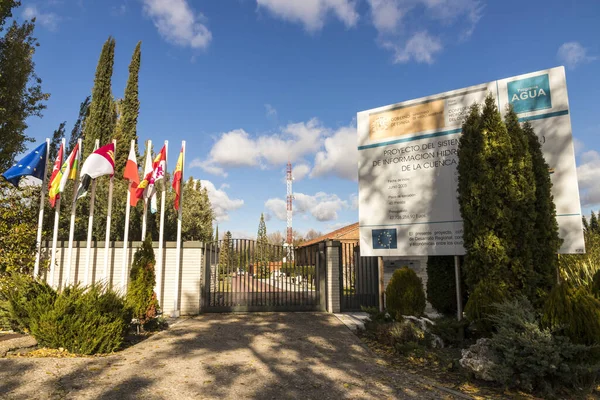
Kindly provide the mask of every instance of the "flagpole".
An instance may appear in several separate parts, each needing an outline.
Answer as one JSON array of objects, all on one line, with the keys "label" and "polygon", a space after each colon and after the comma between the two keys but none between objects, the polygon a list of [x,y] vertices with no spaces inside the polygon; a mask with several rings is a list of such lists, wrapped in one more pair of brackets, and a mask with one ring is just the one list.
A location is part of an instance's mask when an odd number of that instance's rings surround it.
[{"label": "flagpole", "polygon": [[[127,288],[127,276],[126,272],[127,268],[127,252],[129,236],[129,228],[130,210],[131,192],[131,188],[132,182],[130,181],[128,186],[127,197],[125,220],[124,240],[123,251],[122,265],[121,276],[121,281],[123,293],[125,293]],[[135,139],[131,140],[130,152],[133,152],[135,147]]]},{"label": "flagpole", "polygon": [[161,194],[161,211],[160,215],[159,236],[159,240],[157,270],[157,280],[156,278],[157,286],[157,298],[160,304],[162,304],[161,300],[162,286],[163,255],[164,228],[165,206],[166,185],[167,185],[166,179],[167,177],[166,175],[168,159],[168,141],[164,141],[165,151],[165,174],[163,184],[164,182],[164,189]]},{"label": "flagpole", "polygon": [[82,143],[82,139],[78,139],[78,143],[79,149],[78,153],[76,178],[75,179],[74,184],[71,215],[69,233],[69,240],[67,260],[64,283],[63,287],[68,286],[70,279],[72,257],[74,234],[75,221],[76,213],[76,197],[81,167]]},{"label": "flagpole", "polygon": [[[110,240],[112,208],[112,203],[114,180],[114,176],[116,172],[116,165],[115,170],[113,174],[110,178],[109,187],[108,204],[107,217],[106,230],[105,241],[104,264],[104,278],[107,283],[108,281],[108,258]],[[114,158],[116,161],[116,149],[117,143],[116,139],[113,139],[114,151]]]},{"label": "flagpole", "polygon": [[184,184],[185,157],[186,141],[182,141],[182,161],[180,183],[180,190],[178,208],[177,231],[176,255],[176,259],[175,266],[176,266],[175,283],[174,317],[179,317],[179,285],[180,275],[181,249],[182,219],[183,191]]},{"label": "flagpole", "polygon": [[39,213],[37,233],[36,240],[36,258],[34,268],[34,278],[37,278],[39,274],[39,270],[41,254],[41,247],[42,233],[44,213],[45,202],[45,194],[47,190],[47,167],[49,159],[50,144],[50,140],[48,137],[46,140],[46,162],[44,166],[44,172],[41,190],[40,201],[40,208]]},{"label": "flagpole", "polygon": [[[96,179],[93,179],[91,184],[90,201],[90,205],[88,221],[88,227],[86,249],[85,279],[84,285],[88,285],[90,281],[89,273],[90,268],[91,250],[91,244],[93,229],[93,217],[94,211],[95,197]],[[95,143],[95,147],[94,151],[99,148],[99,139],[96,139]]]},{"label": "flagpole", "polygon": [[[147,204],[148,200],[145,195],[144,197],[143,195],[143,205],[144,205],[143,209],[142,228],[141,241],[145,240],[147,224]],[[148,139],[146,147],[146,157],[145,166],[148,165],[148,159],[152,157],[151,153],[152,145],[152,141]],[[144,169],[144,177],[145,179],[146,172]]]},{"label": "flagpole", "polygon": [[[49,285],[54,288],[54,277],[55,269],[56,253],[58,234],[60,213],[61,197],[59,192],[55,208],[55,217],[53,233],[53,237],[50,268],[50,274]],[[61,142],[64,150],[64,148],[66,141],[64,137]]]}]

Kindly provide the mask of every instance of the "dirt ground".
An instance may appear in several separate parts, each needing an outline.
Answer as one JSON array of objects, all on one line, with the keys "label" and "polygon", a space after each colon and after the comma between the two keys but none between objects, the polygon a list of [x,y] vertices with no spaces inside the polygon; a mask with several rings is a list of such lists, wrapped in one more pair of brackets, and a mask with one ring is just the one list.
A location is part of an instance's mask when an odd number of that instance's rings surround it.
[{"label": "dirt ground", "polygon": [[437,385],[417,375],[388,367],[362,344],[360,340],[332,315],[324,313],[251,313],[247,314],[207,314],[181,321],[169,329],[115,355],[91,358],[0,358],[0,398],[20,399],[221,399],[450,399],[455,397]]}]

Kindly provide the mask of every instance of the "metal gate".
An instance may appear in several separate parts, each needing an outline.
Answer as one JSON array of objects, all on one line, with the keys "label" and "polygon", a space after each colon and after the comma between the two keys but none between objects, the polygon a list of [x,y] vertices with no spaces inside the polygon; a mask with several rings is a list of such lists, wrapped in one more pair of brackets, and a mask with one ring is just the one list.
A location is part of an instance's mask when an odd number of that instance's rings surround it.
[{"label": "metal gate", "polygon": [[350,243],[342,243],[340,249],[340,281],[341,311],[347,311],[360,310],[361,306],[370,307],[379,307],[379,286],[378,262],[377,257],[361,257],[358,244]]},{"label": "metal gate", "polygon": [[205,252],[202,303],[202,311],[208,312],[265,311],[322,311],[325,307],[325,267],[324,248],[317,245],[291,251],[288,247],[268,244],[244,239],[226,239],[206,244]]}]

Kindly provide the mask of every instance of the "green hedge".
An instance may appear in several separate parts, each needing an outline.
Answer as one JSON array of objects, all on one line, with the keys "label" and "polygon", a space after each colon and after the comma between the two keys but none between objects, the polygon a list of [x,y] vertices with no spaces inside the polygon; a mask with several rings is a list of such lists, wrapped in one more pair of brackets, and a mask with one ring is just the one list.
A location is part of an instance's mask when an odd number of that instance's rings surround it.
[{"label": "green hedge", "polygon": [[407,267],[402,267],[394,272],[390,281],[386,289],[386,308],[392,317],[399,319],[403,315],[410,315],[419,316],[423,314],[426,306],[425,294],[423,288],[422,281],[413,270]]}]

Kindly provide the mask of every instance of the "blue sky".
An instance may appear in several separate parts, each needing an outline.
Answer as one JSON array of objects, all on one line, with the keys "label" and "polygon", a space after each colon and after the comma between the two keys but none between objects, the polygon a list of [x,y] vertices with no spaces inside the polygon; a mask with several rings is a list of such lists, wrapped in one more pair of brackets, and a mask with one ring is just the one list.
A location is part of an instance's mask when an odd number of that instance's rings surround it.
[{"label": "blue sky", "polygon": [[77,115],[79,103],[91,92],[95,70],[102,44],[110,34],[116,39],[115,71],[113,79],[113,96],[122,97],[131,55],[137,41],[142,40],[142,66],[140,74],[140,112],[138,130],[140,140],[169,141],[170,171],[174,166],[181,140],[187,140],[186,175],[202,179],[210,190],[221,230],[230,230],[238,237],[255,235],[261,211],[268,215],[268,232],[285,229],[285,164],[289,158],[295,166],[294,228],[303,233],[312,228],[324,232],[357,221],[357,159],[355,118],[358,111],[565,64],[583,210],[600,209],[600,147],[598,111],[600,40],[598,25],[600,1],[358,0],[27,0],[15,14],[20,18],[37,17],[36,34],[41,44],[34,57],[44,90],[52,94],[43,118],[31,118],[28,133],[39,142],[50,135],[60,122],[67,121],[69,132]]}]

